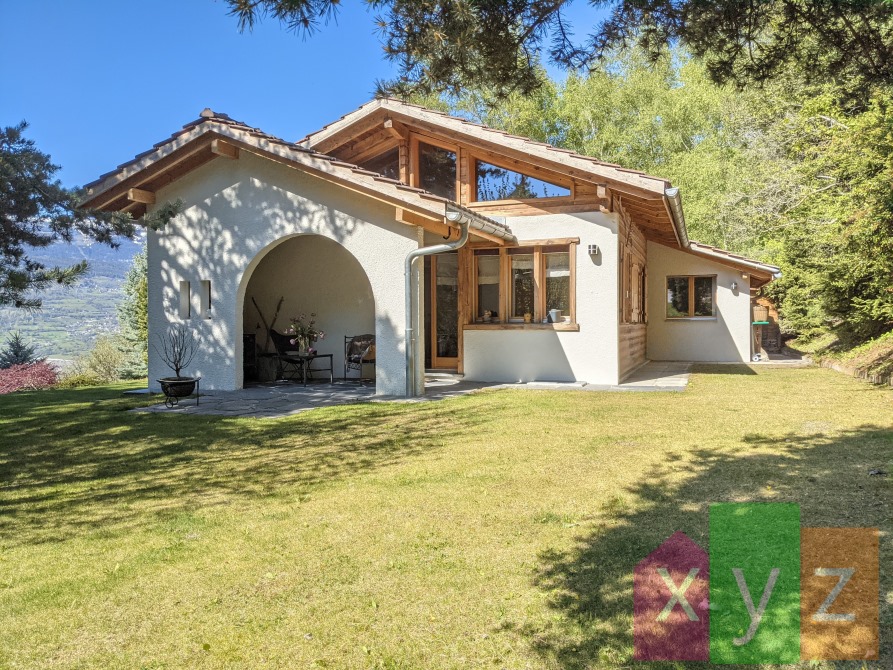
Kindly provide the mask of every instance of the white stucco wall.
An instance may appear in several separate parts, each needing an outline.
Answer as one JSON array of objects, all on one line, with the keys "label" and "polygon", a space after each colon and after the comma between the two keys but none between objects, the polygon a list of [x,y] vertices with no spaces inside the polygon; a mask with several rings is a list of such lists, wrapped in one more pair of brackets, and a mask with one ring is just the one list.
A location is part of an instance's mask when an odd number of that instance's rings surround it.
[{"label": "white stucco wall", "polygon": [[[403,258],[418,245],[416,229],[394,221],[394,208],[289,168],[243,151],[239,160],[216,159],[157,192],[159,202],[181,198],[186,210],[162,231],[149,234],[149,366],[150,388],[158,390],[155,378],[172,375],[151,345],[172,323],[183,322],[178,313],[180,281],[192,282],[192,316],[186,320],[200,343],[200,352],[186,372],[202,376],[203,388],[227,390],[242,387],[243,301],[249,278],[257,264],[284,239],[309,232],[337,242],[358,261],[368,277],[375,303],[375,330],[377,341],[376,392],[401,396],[405,391]],[[324,291],[324,286],[339,281],[339,267],[330,267],[313,283],[283,288],[283,293],[313,295]],[[202,280],[211,280],[213,299],[212,319],[205,319],[199,312],[199,287]],[[248,332],[253,332],[255,323],[248,323]]]},{"label": "white stucco wall", "polygon": [[[648,299],[647,356],[650,360],[673,361],[720,361],[725,362],[746,361],[750,360],[751,314],[749,280],[742,277],[741,271],[659,244],[649,242],[647,249]],[[716,275],[716,291],[715,318],[697,319],[667,319],[666,314],[666,278],[675,275]],[[737,290],[730,289],[733,282],[737,283]]]},{"label": "white stucco wall", "polygon": [[[578,237],[576,261],[576,315],[580,330],[576,332],[533,330],[464,330],[464,369],[466,379],[480,381],[517,382],[540,381],[584,381],[596,384],[614,384],[618,382],[618,313],[617,228],[616,215],[593,212],[589,213],[515,217],[509,217],[506,222],[520,241],[537,239]],[[587,251],[589,244],[597,244],[602,252],[591,258]]]}]

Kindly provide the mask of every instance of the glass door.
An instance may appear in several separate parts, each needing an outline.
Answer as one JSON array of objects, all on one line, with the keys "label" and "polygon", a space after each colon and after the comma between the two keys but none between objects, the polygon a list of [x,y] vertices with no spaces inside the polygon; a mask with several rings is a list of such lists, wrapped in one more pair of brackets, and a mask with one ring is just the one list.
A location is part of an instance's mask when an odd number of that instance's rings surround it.
[{"label": "glass door", "polygon": [[431,256],[431,293],[432,326],[430,330],[431,364],[433,368],[457,369],[458,365],[459,349],[458,264],[458,254],[454,252]]}]

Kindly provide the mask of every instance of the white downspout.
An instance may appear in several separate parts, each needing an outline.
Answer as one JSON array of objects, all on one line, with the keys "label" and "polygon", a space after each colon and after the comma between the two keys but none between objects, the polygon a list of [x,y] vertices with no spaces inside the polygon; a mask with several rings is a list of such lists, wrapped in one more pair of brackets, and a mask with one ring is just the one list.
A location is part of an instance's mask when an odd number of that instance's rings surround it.
[{"label": "white downspout", "polygon": [[469,236],[470,217],[463,212],[452,210],[447,210],[446,217],[449,221],[458,224],[461,232],[459,239],[453,242],[435,245],[414,250],[407,255],[405,261],[405,313],[406,323],[405,340],[406,362],[406,397],[413,397],[417,396],[415,379],[416,373],[416,364],[414,316],[412,276],[413,276],[413,263],[418,258],[459,249],[465,245]]}]

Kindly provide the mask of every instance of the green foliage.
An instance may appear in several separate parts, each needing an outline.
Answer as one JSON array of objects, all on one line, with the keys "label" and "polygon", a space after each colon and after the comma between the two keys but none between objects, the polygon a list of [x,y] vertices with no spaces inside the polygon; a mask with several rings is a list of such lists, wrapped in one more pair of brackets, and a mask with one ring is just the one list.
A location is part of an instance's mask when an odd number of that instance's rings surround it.
[{"label": "green foliage", "polygon": [[[760,2],[681,0],[591,0],[591,4],[608,9],[607,19],[594,26],[572,26],[561,13],[567,2],[555,0],[506,0],[498,3],[475,0],[366,0],[366,5],[380,13],[375,19],[386,58],[398,66],[398,78],[379,84],[379,92],[400,96],[438,92],[456,93],[485,86],[502,98],[514,92],[529,94],[544,82],[538,67],[540,53],[547,49],[549,60],[563,67],[580,70],[604,67],[616,48],[638,45],[652,62],[661,59],[672,45],[681,45],[704,61],[709,78],[719,83],[733,82],[740,85],[769,82],[782,76],[792,64],[808,76],[845,83],[851,93],[860,94],[872,85],[889,83],[893,58],[893,3],[858,0],[819,2],[812,0],[764,0]],[[238,17],[240,30],[249,29],[267,14],[306,37],[335,17],[341,0],[227,0],[231,15]],[[585,38],[574,39],[575,28]]]},{"label": "green foliage", "polygon": [[124,280],[123,291],[124,296],[117,309],[118,313],[123,361],[120,370],[121,377],[126,379],[146,376],[148,367],[148,290],[147,267],[147,250],[145,246],[134,256],[132,264]]},{"label": "green foliage", "polygon": [[4,369],[9,368],[15,365],[29,364],[36,361],[35,347],[26,343],[22,337],[20,332],[16,331],[11,334],[7,339],[5,348],[0,353],[0,369]]},{"label": "green foliage", "polygon": [[133,236],[134,226],[129,216],[99,212],[89,212],[78,209],[79,195],[63,187],[54,177],[59,168],[51,163],[50,156],[39,151],[33,141],[25,138],[26,122],[19,125],[0,129],[0,304],[26,308],[38,308],[42,302],[33,294],[55,284],[70,286],[88,271],[87,262],[81,262],[65,267],[48,267],[30,257],[28,249],[47,247],[58,239],[70,243],[75,232],[79,232],[99,242],[116,247],[115,235]]},{"label": "green foliage", "polygon": [[784,317],[793,330],[810,337],[830,327],[845,341],[857,342],[873,338],[893,328],[893,151],[893,100],[889,91],[878,91],[857,107],[845,105],[838,89],[828,87],[801,103],[786,119],[790,127],[787,151],[797,159],[797,169],[813,188],[782,220],[777,228],[786,275],[771,291],[782,301]]},{"label": "green foliage", "polygon": [[55,385],[56,388],[63,389],[70,389],[101,385],[103,381],[95,375],[85,371],[76,368],[68,373],[62,374]]},{"label": "green foliage", "polygon": [[449,101],[453,111],[497,128],[550,143],[603,160],[664,177],[682,189],[688,229],[693,239],[768,259],[776,253],[764,231],[776,225],[780,213],[798,201],[806,187],[762,117],[767,97],[713,85],[704,66],[679,50],[652,64],[641,51],[617,52],[610,66],[598,68],[585,77],[573,74],[564,82],[551,82],[531,96],[514,95],[504,102],[488,88]]},{"label": "green foliage", "polygon": [[103,383],[115,381],[121,378],[121,370],[125,360],[125,356],[120,345],[118,334],[100,336],[96,341],[92,349],[85,355],[77,360],[71,371],[71,376],[84,380],[88,380],[92,383]]},{"label": "green foliage", "polygon": [[[42,300],[35,295],[57,285],[68,287],[84,277],[90,269],[86,261],[75,262],[66,267],[50,267],[37,259],[35,252],[59,241],[71,243],[77,233],[114,248],[119,246],[121,237],[134,237],[135,223],[129,214],[80,209],[83,193],[63,187],[54,177],[60,167],[52,164],[50,156],[38,150],[34,142],[25,138],[26,123],[22,122],[16,126],[0,128],[0,307],[7,305],[34,310],[42,306]],[[183,209],[180,200],[161,204],[141,220],[148,228],[157,229],[165,225]]]},{"label": "green foliage", "polygon": [[893,317],[893,97],[881,89],[856,106],[837,85],[814,86],[793,70],[764,88],[744,91],[714,85],[706,65],[678,50],[652,63],[644,52],[617,52],[610,67],[600,67],[586,76],[571,75],[564,83],[550,82],[531,96],[513,95],[504,101],[491,89],[480,89],[461,97],[443,99],[453,112],[492,126],[666,178],[681,188],[690,237],[782,266],[784,276],[766,290],[780,305],[784,332],[814,337],[830,328],[847,340],[861,341],[892,329]]}]

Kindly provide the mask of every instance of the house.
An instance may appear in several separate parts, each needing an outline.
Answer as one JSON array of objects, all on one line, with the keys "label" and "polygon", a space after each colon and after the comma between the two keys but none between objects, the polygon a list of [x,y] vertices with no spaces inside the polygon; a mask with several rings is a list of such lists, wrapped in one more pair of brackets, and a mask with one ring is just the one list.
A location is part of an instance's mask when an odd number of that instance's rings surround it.
[{"label": "house", "polygon": [[[778,268],[688,240],[680,192],[665,180],[397,100],[378,98],[298,142],[285,141],[210,110],[166,140],[88,186],[87,207],[141,216],[159,204],[180,199],[184,209],[169,225],[148,236],[150,339],[177,322],[191,325],[201,345],[190,371],[203,377],[203,389],[237,389],[243,387],[243,334],[265,338],[257,308],[269,316],[283,296],[282,315],[314,312],[329,337],[318,343],[320,352],[334,354],[336,371],[343,361],[343,335],[376,333],[376,392],[387,396],[424,393],[424,369],[454,370],[471,380],[513,382],[565,380],[614,385],[647,360],[748,361],[752,356],[751,296],[778,274]],[[149,380],[169,374],[150,346]]]}]

